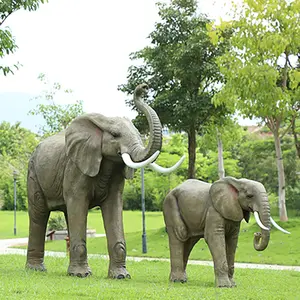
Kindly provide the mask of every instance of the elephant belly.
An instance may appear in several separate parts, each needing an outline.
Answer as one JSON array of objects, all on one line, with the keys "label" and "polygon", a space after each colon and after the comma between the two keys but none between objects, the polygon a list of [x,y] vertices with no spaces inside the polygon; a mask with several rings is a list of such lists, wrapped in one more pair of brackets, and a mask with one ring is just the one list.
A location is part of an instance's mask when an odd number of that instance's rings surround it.
[{"label": "elephant belly", "polygon": [[46,200],[48,208],[51,211],[66,211],[66,205],[63,198],[47,198]]},{"label": "elephant belly", "polygon": [[188,229],[188,235],[191,236],[204,236],[205,220],[203,217],[204,216],[200,216],[197,214],[191,214],[190,218],[183,218],[184,222],[186,225]]}]

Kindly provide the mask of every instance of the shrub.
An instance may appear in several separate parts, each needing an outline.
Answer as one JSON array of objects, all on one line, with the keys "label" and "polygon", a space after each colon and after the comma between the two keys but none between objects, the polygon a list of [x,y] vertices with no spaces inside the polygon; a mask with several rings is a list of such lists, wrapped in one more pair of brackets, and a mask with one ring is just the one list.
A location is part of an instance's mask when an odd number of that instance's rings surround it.
[{"label": "shrub", "polygon": [[66,225],[65,218],[60,214],[56,216],[50,218],[48,224],[48,230],[62,230],[66,229],[67,226]]},{"label": "shrub", "polygon": [[287,186],[286,192],[287,206],[289,209],[293,209],[299,212],[300,213],[300,181],[296,182],[294,186]]}]

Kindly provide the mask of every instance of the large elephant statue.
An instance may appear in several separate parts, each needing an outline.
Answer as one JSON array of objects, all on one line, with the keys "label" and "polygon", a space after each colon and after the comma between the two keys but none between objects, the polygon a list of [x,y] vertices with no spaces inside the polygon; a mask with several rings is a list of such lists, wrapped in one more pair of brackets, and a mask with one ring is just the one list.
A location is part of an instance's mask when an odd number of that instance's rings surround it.
[{"label": "large elephant statue", "polygon": [[169,192],[164,201],[163,208],[164,218],[169,239],[171,269],[170,276],[170,280],[174,282],[186,282],[187,278],[186,273],[186,267],[190,253],[194,246],[203,237],[207,243],[213,259],[215,278],[215,283],[217,287],[232,287],[236,285],[233,279],[234,271],[234,261],[241,221],[244,219],[248,222],[250,217],[250,212],[254,213],[255,219],[258,224],[261,228],[261,232],[255,233],[254,240],[254,248],[258,251],[264,250],[269,244],[271,222],[276,227],[286,233],[290,233],[280,227],[271,217],[267,193],[263,185],[259,182],[246,179],[238,179],[231,177],[226,177],[211,184],[199,180],[191,179],[184,182]]},{"label": "large elephant statue", "polygon": [[[29,239],[28,243],[26,267],[32,269],[44,271],[44,253],[45,233],[50,211],[60,211],[64,212],[68,228],[70,243],[70,260],[67,274],[83,277],[92,274],[87,261],[86,235],[88,210],[96,206],[100,206],[102,213],[107,240],[109,259],[109,265],[108,276],[112,278],[131,278],[125,267],[126,253],[122,216],[122,195],[125,178],[132,178],[135,169],[149,165],[152,169],[163,171],[161,167],[153,162],[157,157],[162,145],[162,130],[160,121],[155,111],[141,100],[148,89],[147,84],[141,84],[135,89],[134,96],[135,105],[146,115],[150,129],[149,141],[147,147],[143,145],[139,132],[129,119],[120,117],[107,117],[101,114],[91,113],[85,114],[74,119],[66,130],[50,137],[40,143],[29,160],[28,181]],[[170,168],[166,168],[168,173]]]}]

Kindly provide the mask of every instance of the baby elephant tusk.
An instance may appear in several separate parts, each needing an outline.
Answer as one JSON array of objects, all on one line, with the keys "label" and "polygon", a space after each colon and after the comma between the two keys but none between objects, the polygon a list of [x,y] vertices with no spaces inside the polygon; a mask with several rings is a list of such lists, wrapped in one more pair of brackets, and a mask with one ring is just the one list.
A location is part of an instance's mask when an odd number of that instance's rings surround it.
[{"label": "baby elephant tusk", "polygon": [[260,221],[259,215],[257,211],[254,211],[254,216],[257,223],[262,229],[270,231],[269,230],[269,228],[268,228],[262,224],[261,219]]},{"label": "baby elephant tusk", "polygon": [[128,167],[135,169],[141,168],[147,166],[148,164],[153,162],[158,156],[160,152],[161,151],[156,151],[152,156],[145,160],[141,162],[133,162],[129,154],[128,153],[124,153],[121,155],[124,162]]},{"label": "baby elephant tusk", "polygon": [[270,220],[274,227],[276,227],[276,228],[284,233],[288,234],[292,234],[281,227],[274,221],[272,217],[270,217]]},{"label": "baby elephant tusk", "polygon": [[181,165],[185,158],[185,155],[183,155],[179,161],[174,165],[172,167],[166,168],[162,167],[155,163],[151,163],[149,164],[149,168],[151,168],[153,170],[163,174],[168,174],[172,172],[178,168]]}]

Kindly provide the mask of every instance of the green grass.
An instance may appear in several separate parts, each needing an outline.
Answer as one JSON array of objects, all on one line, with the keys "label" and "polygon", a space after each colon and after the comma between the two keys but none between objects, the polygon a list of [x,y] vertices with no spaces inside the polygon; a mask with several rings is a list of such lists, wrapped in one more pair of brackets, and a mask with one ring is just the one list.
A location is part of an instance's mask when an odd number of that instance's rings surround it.
[{"label": "green grass", "polygon": [[214,279],[213,268],[189,265],[187,270],[189,278],[188,283],[184,284],[178,283],[169,283],[168,279],[169,273],[169,264],[165,262],[152,261],[134,262],[128,262],[127,267],[133,279],[129,280],[112,280],[107,278],[108,261],[94,258],[89,260],[94,275],[84,279],[66,276],[68,258],[61,258],[45,257],[48,270],[47,274],[24,270],[25,256],[1,255],[0,260],[0,291],[1,299],[31,299],[36,300],[41,299],[45,300],[50,299],[148,299],[233,299],[242,299],[246,300],[255,299],[271,300],[298,299],[300,292],[300,272],[240,269],[236,269],[235,278],[238,287],[231,289],[214,289]]},{"label": "green grass", "polygon": [[[0,211],[0,239],[13,238],[15,237],[13,233],[14,223],[14,211]],[[124,224],[124,228],[125,232],[135,232],[141,230],[142,224],[141,212],[137,211],[124,211],[123,214]],[[90,210],[88,217],[88,228],[95,229],[97,233],[105,233],[101,213],[101,211],[97,210]],[[160,228],[164,226],[164,220],[163,222],[162,212],[146,212],[146,221],[147,229],[150,230]],[[28,212],[17,212],[17,237],[28,237]],[[54,216],[58,212],[52,212],[50,216]]]},{"label": "green grass", "polygon": [[[275,229],[271,230],[271,237],[268,248],[264,251],[260,252],[254,250],[253,245],[253,233],[259,230],[258,226],[254,222],[252,217],[249,224],[242,222],[236,258],[236,262],[245,262],[275,264],[288,265],[300,265],[299,247],[300,243],[300,218],[290,218],[288,223],[280,223],[276,217],[275,220],[283,227],[290,231],[292,235],[286,235]],[[125,235],[127,247],[127,256],[169,257],[168,237],[164,229],[163,217],[161,212],[148,212],[146,215],[147,239],[147,254],[142,254],[141,212],[124,211],[124,221]],[[107,254],[106,238],[89,238],[87,242],[88,254]],[[201,260],[211,260],[211,255],[204,240],[200,240],[191,253],[190,259]],[[90,211],[88,218],[88,227],[96,229],[97,233],[104,233],[101,214],[101,211]],[[65,251],[65,241],[53,241],[46,243],[46,250],[59,251]],[[8,228],[7,223],[3,228],[3,216],[13,218],[13,212],[0,212],[0,239],[6,234],[3,229]],[[25,213],[18,213],[18,218],[23,219],[24,225],[24,236],[27,236],[27,215],[25,218]]]},{"label": "green grass", "polygon": [[[12,211],[0,211],[0,239],[14,238],[14,212]],[[28,212],[18,211],[16,217],[17,233],[16,237],[27,237],[28,235]]]},{"label": "green grass", "polygon": [[[236,256],[236,262],[246,262],[272,264],[289,265],[300,265],[299,249],[300,239],[300,231],[293,231],[294,227],[289,229],[294,232],[292,235],[285,235],[276,230],[272,230],[271,237],[268,248],[265,251],[259,252],[254,249],[252,241],[253,233],[257,230],[257,226],[254,224],[248,227],[245,223],[240,233],[239,241]],[[137,256],[167,258],[169,258],[168,237],[163,227],[160,229],[152,230],[147,231],[147,254],[142,254],[142,243],[141,232],[126,233],[125,237],[127,248],[127,256]],[[87,243],[88,253],[92,254],[107,254],[106,238],[88,238]],[[211,255],[205,242],[202,238],[195,246],[191,254],[190,259],[199,260],[211,260]],[[46,243],[46,250],[59,251],[65,251],[65,241],[52,241]],[[299,222],[294,222],[300,224],[300,219]]]}]

